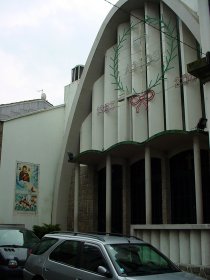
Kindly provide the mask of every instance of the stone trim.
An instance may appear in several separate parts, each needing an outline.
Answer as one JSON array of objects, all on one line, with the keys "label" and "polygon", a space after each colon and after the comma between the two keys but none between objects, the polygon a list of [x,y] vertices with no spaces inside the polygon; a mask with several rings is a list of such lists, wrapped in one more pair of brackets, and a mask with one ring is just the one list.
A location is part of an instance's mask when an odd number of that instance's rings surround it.
[{"label": "stone trim", "polygon": [[204,278],[205,279],[206,279],[210,280],[210,265],[208,266],[200,266],[192,265],[180,264],[178,265],[180,269],[187,272],[192,273]]}]

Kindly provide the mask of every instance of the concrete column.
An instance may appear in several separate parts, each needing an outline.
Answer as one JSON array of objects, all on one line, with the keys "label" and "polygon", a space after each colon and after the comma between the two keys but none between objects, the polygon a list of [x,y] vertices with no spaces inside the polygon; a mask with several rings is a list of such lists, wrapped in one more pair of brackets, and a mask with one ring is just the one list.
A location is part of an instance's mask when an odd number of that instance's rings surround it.
[{"label": "concrete column", "polygon": [[180,251],[179,249],[180,257],[180,263],[183,264],[189,264],[191,263],[190,248],[190,230],[180,230],[179,233],[179,245]]},{"label": "concrete column", "polygon": [[178,263],[180,263],[180,255],[179,251],[180,253],[179,240],[179,231],[177,230],[170,230],[169,234],[169,238],[170,258],[173,262]]},{"label": "concrete column", "polygon": [[87,217],[87,223],[89,224],[90,230],[90,231],[97,232],[98,226],[98,203],[96,203],[98,200],[98,192],[96,184],[95,167],[89,165],[88,168],[88,187],[89,189],[88,194],[89,194],[93,197],[91,198],[93,199],[89,200],[90,204],[87,202],[88,203],[87,206],[88,207],[87,212],[88,210]]},{"label": "concrete column", "polygon": [[162,220],[163,224],[167,224],[171,222],[171,197],[170,199],[171,193],[169,179],[170,178],[169,169],[169,163],[167,158],[166,157],[162,159],[161,160],[161,170],[162,188]]},{"label": "concrete column", "polygon": [[170,248],[169,233],[171,231],[166,230],[162,229],[164,230],[160,230],[160,251],[164,253],[167,257],[170,257]]},{"label": "concrete column", "polygon": [[112,212],[111,206],[111,202],[112,198],[111,193],[111,179],[112,181],[111,174],[111,159],[110,155],[107,155],[106,162],[106,232],[109,233],[111,232],[111,210]]},{"label": "concrete column", "polygon": [[130,174],[129,170],[129,166],[126,160],[123,165],[123,199],[122,203],[123,211],[123,234],[125,235],[129,235],[130,233],[130,185],[129,174]]},{"label": "concrete column", "polygon": [[80,177],[80,165],[76,163],[75,166],[75,179],[74,196],[74,231],[77,232],[78,232],[78,214],[79,210],[78,212],[79,206],[79,193]]},{"label": "concrete column", "polygon": [[195,187],[196,205],[196,210],[197,224],[202,224],[203,222],[203,206],[202,191],[202,187],[201,168],[200,149],[199,139],[197,135],[195,135],[193,141],[194,159],[194,163],[195,181]]},{"label": "concrete column", "polygon": [[93,224],[92,222],[93,226],[93,231],[96,232],[97,232],[98,226],[98,183],[97,172],[96,168],[92,166],[91,169],[92,169],[92,173],[91,184],[93,184]]},{"label": "concrete column", "polygon": [[200,230],[191,230],[190,233],[190,249],[191,263],[189,264],[196,265],[202,265],[201,250],[201,237]]},{"label": "concrete column", "polygon": [[210,33],[207,31],[209,31],[210,21],[209,5],[208,0],[202,0],[202,5],[199,5],[198,3],[198,10],[199,18],[200,30],[201,42],[202,52],[205,53],[208,51],[210,51]]},{"label": "concrete column", "polygon": [[146,204],[145,202],[146,208],[146,224],[152,224],[152,196],[151,179],[151,160],[150,151],[150,147],[146,147],[145,150],[145,196]]},{"label": "concrete column", "polygon": [[[210,51],[210,34],[209,30],[210,22],[210,18],[209,5],[208,0],[202,0],[202,6],[199,1],[198,8],[199,22],[200,30],[201,42],[202,56],[205,56],[206,52],[209,51]],[[207,124],[208,131],[210,131],[210,105],[209,107],[210,101],[210,82],[208,82],[203,85],[204,90],[204,96],[205,104],[206,118],[208,119]]]},{"label": "concrete column", "polygon": [[209,266],[210,262],[210,232],[206,230],[202,230],[201,233],[201,247],[202,261],[202,265],[207,266]]}]

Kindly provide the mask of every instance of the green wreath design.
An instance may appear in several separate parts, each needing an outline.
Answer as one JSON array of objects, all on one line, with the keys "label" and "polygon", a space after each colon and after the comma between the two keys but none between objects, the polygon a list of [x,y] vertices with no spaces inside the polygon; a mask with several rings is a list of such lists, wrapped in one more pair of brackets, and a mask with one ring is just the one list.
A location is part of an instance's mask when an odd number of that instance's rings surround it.
[{"label": "green wreath design", "polygon": [[[161,76],[159,72],[155,79],[150,81],[148,85],[148,88],[143,92],[149,92],[153,88],[160,84],[161,81],[166,79],[165,76],[166,72],[167,72],[175,67],[171,67],[171,62],[174,60],[177,55],[175,51],[177,47],[176,40],[177,42],[176,36],[173,35],[176,26],[172,27],[171,26],[170,21],[167,25],[164,21],[162,17],[159,19],[148,17],[144,18],[146,19],[140,21],[134,24],[132,22],[127,30],[124,30],[122,35],[119,39],[117,46],[113,47],[114,51],[114,55],[111,59],[113,63],[112,65],[109,65],[112,70],[112,72],[110,75],[114,78],[114,82],[112,84],[116,85],[116,89],[114,90],[118,90],[124,93],[125,89],[120,77],[118,69],[119,55],[124,43],[127,39],[127,37],[131,32],[131,31],[135,26],[141,22],[145,24],[154,25],[158,26],[160,28],[160,32],[164,33],[166,35],[167,39],[167,43],[168,47],[166,51],[165,61],[163,63],[162,70],[162,74]],[[132,89],[133,93],[133,94],[137,94],[134,88]],[[128,92],[128,88],[126,87],[126,88]]]}]

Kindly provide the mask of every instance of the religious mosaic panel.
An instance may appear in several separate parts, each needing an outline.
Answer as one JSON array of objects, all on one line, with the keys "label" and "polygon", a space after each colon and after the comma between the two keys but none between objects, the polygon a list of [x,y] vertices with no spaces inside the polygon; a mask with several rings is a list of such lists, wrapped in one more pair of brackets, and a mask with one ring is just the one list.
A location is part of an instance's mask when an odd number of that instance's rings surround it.
[{"label": "religious mosaic panel", "polygon": [[40,166],[36,164],[23,162],[17,162],[16,165],[16,172],[15,193],[15,203],[14,210],[18,212],[36,213],[37,211],[38,192],[39,188],[39,172]]}]

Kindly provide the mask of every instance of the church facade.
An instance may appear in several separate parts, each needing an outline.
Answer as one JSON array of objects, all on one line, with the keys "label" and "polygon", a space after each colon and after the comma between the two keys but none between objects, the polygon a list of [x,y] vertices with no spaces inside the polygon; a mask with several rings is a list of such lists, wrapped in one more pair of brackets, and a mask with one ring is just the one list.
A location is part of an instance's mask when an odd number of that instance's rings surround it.
[{"label": "church facade", "polygon": [[[208,50],[210,41],[206,41],[201,31],[201,26],[206,26],[203,21],[209,21],[208,1],[205,0],[207,16],[201,19],[180,1],[146,1],[119,1],[110,12],[101,27],[90,53],[74,98],[68,120],[56,185],[53,215],[54,221],[58,221],[67,228],[77,231],[82,230],[133,234],[143,238],[159,248],[178,264],[210,266],[210,208],[209,204],[210,190],[208,116],[210,110],[208,101],[209,89],[208,83],[203,84],[200,80],[188,72],[187,65],[205,55]],[[66,195],[70,188],[70,197]]]},{"label": "church facade", "polygon": [[176,263],[205,274],[210,266],[210,156],[209,152],[210,84],[207,74],[205,81],[189,72],[189,64],[199,61],[202,57],[209,64],[205,58],[210,50],[210,33],[209,0],[203,0],[196,12],[186,5],[187,1],[171,0],[120,0],[111,10],[102,24],[91,50],[85,66],[76,66],[72,71],[72,83],[65,87],[65,105],[46,108],[0,121],[0,223],[23,224],[28,228],[45,223],[59,224],[63,230],[69,230],[91,232],[111,232],[138,236],[158,248]]}]

